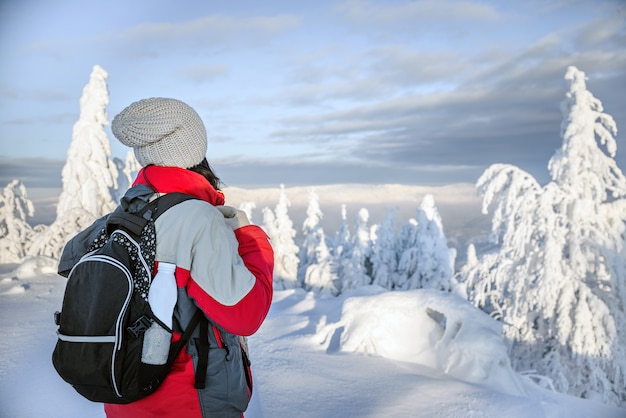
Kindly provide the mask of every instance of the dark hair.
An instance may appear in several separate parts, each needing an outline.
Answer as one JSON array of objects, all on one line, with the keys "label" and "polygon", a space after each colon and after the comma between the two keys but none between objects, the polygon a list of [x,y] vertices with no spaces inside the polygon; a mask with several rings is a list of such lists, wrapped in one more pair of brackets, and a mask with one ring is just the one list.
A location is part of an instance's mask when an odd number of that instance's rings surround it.
[{"label": "dark hair", "polygon": [[188,170],[195,172],[201,175],[206,178],[213,187],[217,190],[221,190],[220,187],[223,183],[215,173],[209,164],[205,157],[200,163],[192,167],[188,168]]}]

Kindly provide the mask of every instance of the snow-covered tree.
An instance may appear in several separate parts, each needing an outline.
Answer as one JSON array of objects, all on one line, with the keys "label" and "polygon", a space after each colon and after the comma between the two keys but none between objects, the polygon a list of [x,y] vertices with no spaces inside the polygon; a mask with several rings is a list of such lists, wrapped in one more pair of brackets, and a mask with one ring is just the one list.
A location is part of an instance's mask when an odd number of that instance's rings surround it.
[{"label": "snow-covered tree", "polygon": [[242,210],[246,215],[251,224],[255,224],[252,213],[253,211],[256,207],[256,203],[252,201],[247,201],[245,202],[241,202],[239,205],[238,209]]},{"label": "snow-covered tree", "polygon": [[62,172],[63,188],[57,208],[57,217],[63,217],[76,208],[85,210],[96,218],[110,212],[117,206],[113,199],[117,186],[118,171],[111,159],[110,143],[104,127],[109,124],[106,108],[109,102],[109,98],[106,80],[109,74],[97,64],[91,73],[90,80],[83,90],[82,96],[80,100],[80,116],[73,128],[72,141],[68,150],[67,160]]},{"label": "snow-covered tree", "polygon": [[468,246],[467,250],[466,261],[466,266],[470,268],[473,267],[478,264],[478,259],[476,249],[474,244],[470,243]]},{"label": "snow-covered tree", "polygon": [[479,263],[477,252],[474,244],[470,243],[467,248],[466,261],[465,263],[456,274],[452,283],[452,291],[465,299],[469,299],[469,293],[474,294],[475,293],[473,288],[468,287],[469,283],[465,279],[468,275],[471,269],[474,269]]},{"label": "snow-covered tree", "polygon": [[110,144],[104,128],[109,123],[105,109],[109,102],[106,80],[109,74],[97,64],[93,68],[88,84],[84,87],[80,102],[80,116],[73,128],[72,140],[68,151],[66,163],[62,171],[63,190],[60,195],[57,210],[57,216],[53,224],[34,239],[28,251],[29,255],[44,255],[54,257],[59,257],[64,244],[72,236],[89,225],[96,219],[114,210],[116,206],[118,169],[110,156]]},{"label": "snow-covered tree", "polygon": [[26,254],[26,244],[31,238],[34,232],[26,218],[34,216],[34,207],[32,203],[28,198],[26,189],[22,182],[18,180],[12,180],[4,189],[2,195],[0,195],[0,263],[19,263]]},{"label": "snow-covered tree", "polygon": [[318,201],[318,196],[312,189],[309,194],[309,203],[306,211],[307,215],[302,227],[303,237],[303,242],[300,252],[300,263],[298,269],[298,280],[306,290],[310,290],[327,292],[334,295],[340,293],[335,284],[336,277],[335,277],[331,254],[327,244],[325,234],[320,222],[323,216]]},{"label": "snow-covered tree", "polygon": [[626,258],[625,239],[626,205],[626,179],[614,160],[616,149],[616,126],[612,118],[603,112],[602,104],[586,89],[584,72],[570,66],[565,75],[569,88],[561,108],[564,117],[561,132],[563,144],[548,163],[552,181],[542,188],[531,175],[513,166],[499,164],[488,168],[476,184],[484,196],[483,211],[493,203],[497,206],[493,218],[493,236],[501,245],[501,250],[486,255],[474,266],[465,270],[470,300],[504,322],[505,335],[510,342],[511,359],[518,370],[531,370],[549,377],[557,389],[583,397],[600,398],[609,403],[626,403],[626,318],[624,304],[626,293]]},{"label": "snow-covered tree", "polygon": [[118,203],[126,192],[131,186],[135,178],[141,167],[136,158],[133,151],[129,150],[124,160],[117,158],[113,159],[118,171],[117,189],[115,195],[115,202]]},{"label": "snow-covered tree", "polygon": [[332,249],[333,265],[335,270],[334,272],[337,279],[336,284],[337,289],[341,291],[343,287],[343,280],[344,270],[350,259],[352,251],[352,241],[347,219],[347,209],[345,204],[341,204],[341,223],[339,228],[335,235],[333,242]]},{"label": "snow-covered tree", "polygon": [[392,277],[392,289],[402,290],[406,288],[409,278],[413,273],[408,267],[417,263],[410,261],[410,257],[413,253],[406,250],[413,248],[416,242],[417,224],[416,220],[411,218],[402,225],[396,239],[397,261],[396,273]]},{"label": "snow-covered tree", "polygon": [[393,290],[394,278],[397,272],[398,262],[398,254],[396,232],[396,222],[394,210],[390,210],[381,224],[374,229],[374,232],[371,256],[372,266],[372,279],[373,283],[387,289]]},{"label": "snow-covered tree", "polygon": [[273,237],[277,236],[276,218],[274,213],[269,207],[264,207],[262,210],[263,219],[263,223],[262,228],[267,234],[272,242]]},{"label": "snow-covered tree", "polygon": [[303,241],[299,253],[299,263],[297,276],[299,283],[304,286],[304,279],[306,275],[306,271],[309,266],[317,263],[317,254],[316,250],[320,243],[326,240],[321,238],[324,234],[320,224],[323,214],[320,209],[317,196],[312,188],[309,192],[309,201],[306,213],[307,215],[303,223],[302,229]]},{"label": "snow-covered tree", "polygon": [[289,217],[288,213],[288,209],[291,204],[286,195],[284,185],[281,183],[279,199],[274,211],[268,208],[264,208],[263,212],[264,216],[264,227],[270,237],[274,253],[275,264],[274,269],[274,288],[278,290],[288,289],[298,287],[298,255],[299,249],[294,240],[296,235],[296,231],[293,227],[293,223]]},{"label": "snow-covered tree", "polygon": [[397,280],[399,287],[406,290],[410,289],[427,288],[441,290],[450,290],[454,267],[455,251],[448,248],[441,220],[432,195],[426,195],[423,200],[414,223],[410,223],[405,227],[402,239],[402,251],[398,264],[399,281]]},{"label": "snow-covered tree", "polygon": [[355,232],[352,238],[351,249],[349,257],[344,259],[342,281],[342,291],[352,289],[371,284],[371,262],[370,258],[371,252],[371,240],[369,226],[368,228],[369,212],[364,208],[359,210],[355,226]]}]

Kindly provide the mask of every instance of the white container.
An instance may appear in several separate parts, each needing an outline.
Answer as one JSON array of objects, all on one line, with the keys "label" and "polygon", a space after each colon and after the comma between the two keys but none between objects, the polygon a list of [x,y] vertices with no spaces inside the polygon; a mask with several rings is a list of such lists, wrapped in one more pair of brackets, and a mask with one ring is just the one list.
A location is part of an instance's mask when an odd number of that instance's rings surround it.
[{"label": "white container", "polygon": [[148,301],[155,316],[169,328],[172,329],[172,320],[173,312],[177,299],[177,289],[175,275],[176,264],[158,262],[158,272],[153,279],[149,290]]},{"label": "white container", "polygon": [[153,312],[160,321],[170,329],[165,329],[155,321],[145,333],[142,354],[142,362],[146,364],[159,365],[166,364],[169,353],[171,339],[172,317],[177,298],[177,289],[175,277],[175,264],[159,262],[157,273],[153,279],[149,290],[148,301]]}]

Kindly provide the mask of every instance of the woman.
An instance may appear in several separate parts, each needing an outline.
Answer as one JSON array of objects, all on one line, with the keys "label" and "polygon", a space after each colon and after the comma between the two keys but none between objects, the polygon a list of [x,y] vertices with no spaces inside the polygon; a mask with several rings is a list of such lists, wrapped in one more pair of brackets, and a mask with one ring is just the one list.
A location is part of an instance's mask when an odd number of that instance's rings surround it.
[{"label": "woman", "polygon": [[267,236],[260,227],[250,224],[244,212],[224,205],[224,196],[219,189],[219,181],[206,161],[207,139],[204,123],[193,109],[181,101],[164,98],[150,98],[133,103],[114,118],[111,129],[118,140],[132,148],[142,168],[134,183],[135,196],[146,202],[162,194],[180,192],[192,195],[198,198],[179,203],[160,216],[156,222],[157,243],[156,262],[175,264],[175,277],[178,295],[173,314],[173,321],[176,339],[199,307],[209,320],[208,361],[205,389],[194,389],[196,368],[206,359],[198,329],[177,358],[170,373],[155,393],[138,401],[123,405],[105,404],[106,417],[240,417],[247,406],[251,392],[251,378],[240,337],[255,333],[267,315],[272,297],[273,252]]}]

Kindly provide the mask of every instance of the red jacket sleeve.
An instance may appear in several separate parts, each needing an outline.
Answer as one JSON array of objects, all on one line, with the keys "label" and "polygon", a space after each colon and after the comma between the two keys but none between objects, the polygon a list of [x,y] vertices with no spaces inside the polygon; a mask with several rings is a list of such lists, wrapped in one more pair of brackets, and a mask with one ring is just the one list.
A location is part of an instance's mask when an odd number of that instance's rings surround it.
[{"label": "red jacket sleeve", "polygon": [[187,292],[207,315],[211,319],[219,326],[228,332],[236,335],[247,336],[251,335],[258,330],[267,315],[271,304],[273,292],[273,281],[274,253],[267,236],[261,228],[255,225],[249,225],[235,230],[235,235],[239,244],[238,251],[247,269],[253,274],[256,279],[255,283],[249,292],[238,302],[234,305],[228,306],[221,304],[209,295],[197,284],[192,279],[187,282]]}]

